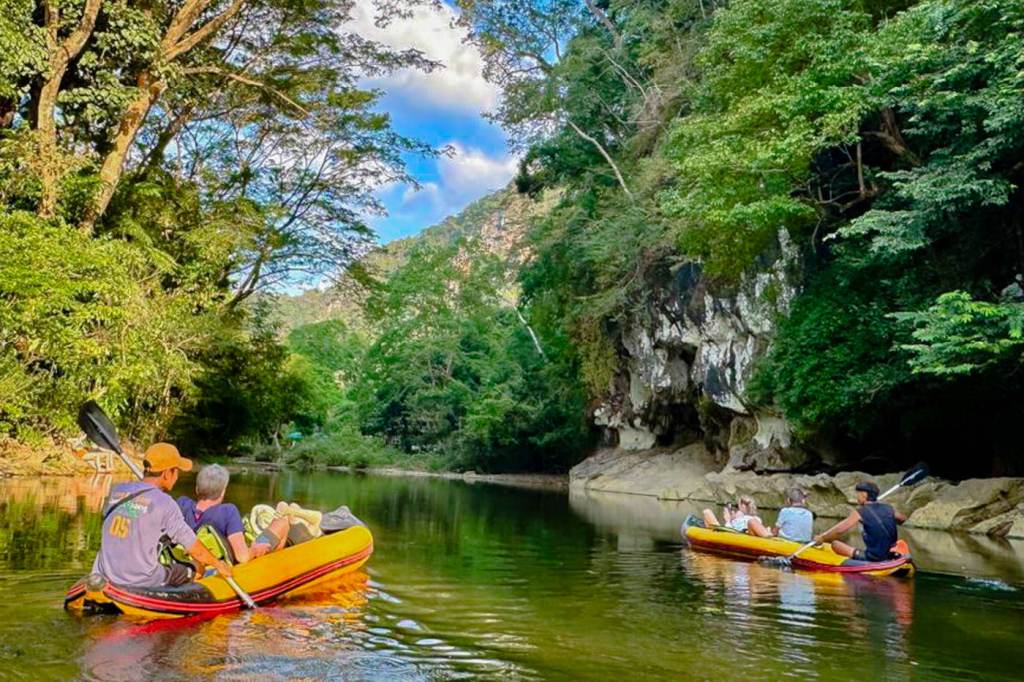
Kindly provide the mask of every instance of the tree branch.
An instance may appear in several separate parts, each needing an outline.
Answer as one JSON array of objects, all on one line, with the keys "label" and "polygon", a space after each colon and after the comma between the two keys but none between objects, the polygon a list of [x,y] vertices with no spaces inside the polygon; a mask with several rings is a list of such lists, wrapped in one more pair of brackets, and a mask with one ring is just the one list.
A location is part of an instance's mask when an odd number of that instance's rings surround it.
[{"label": "tree branch", "polygon": [[311,112],[283,93],[275,88],[257,80],[249,78],[240,74],[224,70],[214,66],[186,68],[183,73],[190,74],[209,74],[218,75],[237,82],[266,90],[273,94],[305,116],[309,116]]},{"label": "tree branch", "polygon": [[589,142],[596,147],[599,152],[612,168],[619,183],[625,193],[631,201],[635,201],[634,196],[627,186],[623,177],[617,165],[613,159],[600,143],[599,141],[584,132],[572,121],[568,119],[567,123],[581,138]]},{"label": "tree branch", "polygon": [[164,40],[166,44],[170,44],[177,43],[193,24],[201,12],[205,10],[209,5],[212,0],[188,0],[178,11],[167,29]]},{"label": "tree branch", "polygon": [[594,4],[593,0],[584,0],[587,7],[590,12],[610,33],[613,39],[614,45],[616,51],[621,48],[623,40],[622,36],[618,31],[605,12]]},{"label": "tree branch", "polygon": [[92,34],[100,8],[103,0],[86,0],[81,19],[74,32],[64,42],[62,46],[68,60],[74,59],[81,51]]},{"label": "tree branch", "polygon": [[[170,46],[165,45],[163,59],[168,62],[189,51],[215,33],[240,10],[246,0],[233,0],[230,6],[221,13],[187,36]],[[209,0],[192,0],[199,4],[208,4]],[[170,37],[169,33],[165,40]]]}]

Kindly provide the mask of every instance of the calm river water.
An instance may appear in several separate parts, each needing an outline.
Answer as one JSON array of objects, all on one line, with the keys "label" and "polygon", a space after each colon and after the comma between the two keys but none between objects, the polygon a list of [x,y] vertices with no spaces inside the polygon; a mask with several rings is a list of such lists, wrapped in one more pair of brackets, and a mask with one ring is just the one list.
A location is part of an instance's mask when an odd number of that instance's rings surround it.
[{"label": "calm river water", "polygon": [[228,498],[244,509],[259,501],[287,500],[324,509],[347,503],[375,534],[376,552],[362,572],[308,595],[254,611],[202,620],[139,623],[113,617],[77,618],[61,610],[62,591],[89,568],[99,541],[99,507],[109,479],[0,479],[0,679],[453,679],[760,679],[786,676],[843,679],[1021,679],[1024,669],[1024,546],[945,534],[907,534],[924,570],[913,580],[850,578],[794,573],[693,553],[680,545],[677,526],[690,508],[627,495],[595,497],[423,478],[252,472],[234,474]]}]

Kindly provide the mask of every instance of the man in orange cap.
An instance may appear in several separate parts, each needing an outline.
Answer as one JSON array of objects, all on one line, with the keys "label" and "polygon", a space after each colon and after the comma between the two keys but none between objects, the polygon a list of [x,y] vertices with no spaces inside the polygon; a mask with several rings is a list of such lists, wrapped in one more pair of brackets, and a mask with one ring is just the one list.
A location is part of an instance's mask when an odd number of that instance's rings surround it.
[{"label": "man in orange cap", "polygon": [[192,579],[192,569],[176,563],[166,567],[158,561],[161,540],[164,536],[185,547],[191,556],[202,564],[213,566],[222,576],[231,577],[231,566],[211,555],[185,521],[176,502],[168,494],[178,479],[179,471],[191,471],[192,461],[182,457],[175,446],[167,443],[156,443],[148,448],[144,456],[143,480],[117,484],[112,490],[104,511],[101,546],[93,567],[93,573],[98,573],[114,584],[126,586],[153,587],[182,585]]}]

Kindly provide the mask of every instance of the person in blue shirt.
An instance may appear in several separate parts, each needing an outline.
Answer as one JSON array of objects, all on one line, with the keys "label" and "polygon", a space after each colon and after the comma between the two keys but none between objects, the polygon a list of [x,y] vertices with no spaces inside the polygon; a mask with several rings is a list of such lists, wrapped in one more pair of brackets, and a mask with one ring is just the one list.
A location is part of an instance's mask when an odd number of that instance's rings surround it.
[{"label": "person in blue shirt", "polygon": [[196,501],[186,496],[180,497],[177,502],[186,522],[194,531],[205,525],[210,526],[226,540],[235,563],[243,563],[285,546],[289,529],[288,518],[277,518],[248,546],[245,540],[244,529],[240,512],[234,504],[223,502],[229,479],[229,472],[222,466],[214,464],[203,467],[196,476]]},{"label": "person in blue shirt", "polygon": [[803,490],[797,487],[787,489],[787,506],[780,509],[776,523],[772,529],[773,534],[784,539],[805,543],[811,540],[813,533],[813,513],[806,508],[806,495]]}]

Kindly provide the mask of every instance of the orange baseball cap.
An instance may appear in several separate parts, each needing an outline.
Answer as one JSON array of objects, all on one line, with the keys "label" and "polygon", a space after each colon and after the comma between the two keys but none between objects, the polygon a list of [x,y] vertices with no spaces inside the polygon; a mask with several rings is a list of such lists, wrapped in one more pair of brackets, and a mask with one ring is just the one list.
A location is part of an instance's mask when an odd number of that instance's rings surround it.
[{"label": "orange baseball cap", "polygon": [[155,473],[175,467],[183,471],[188,471],[192,469],[192,461],[181,456],[177,448],[169,443],[160,442],[152,445],[147,449],[144,455],[144,464],[146,469]]}]

